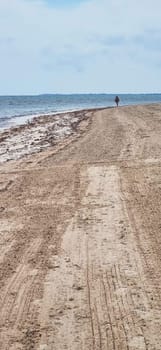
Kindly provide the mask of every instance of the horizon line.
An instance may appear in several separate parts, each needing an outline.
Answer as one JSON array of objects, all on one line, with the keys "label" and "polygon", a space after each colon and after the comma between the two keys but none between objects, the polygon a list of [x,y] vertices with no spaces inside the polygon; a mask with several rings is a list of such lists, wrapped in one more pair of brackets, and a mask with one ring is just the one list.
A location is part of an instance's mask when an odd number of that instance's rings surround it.
[{"label": "horizon line", "polygon": [[47,93],[29,94],[0,94],[0,97],[30,97],[47,96],[64,96],[81,95],[153,95],[161,95],[161,92],[134,92],[130,93],[126,92],[114,93],[104,93],[106,92],[99,93],[95,92],[91,93],[89,92],[87,93]]}]

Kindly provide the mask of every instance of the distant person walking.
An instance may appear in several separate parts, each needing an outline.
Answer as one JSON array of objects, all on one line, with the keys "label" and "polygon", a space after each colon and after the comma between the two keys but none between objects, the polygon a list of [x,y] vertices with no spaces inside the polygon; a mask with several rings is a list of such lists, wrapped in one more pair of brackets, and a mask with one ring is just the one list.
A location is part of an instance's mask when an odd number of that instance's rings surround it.
[{"label": "distant person walking", "polygon": [[115,102],[117,106],[118,107],[120,100],[118,96],[115,97]]}]

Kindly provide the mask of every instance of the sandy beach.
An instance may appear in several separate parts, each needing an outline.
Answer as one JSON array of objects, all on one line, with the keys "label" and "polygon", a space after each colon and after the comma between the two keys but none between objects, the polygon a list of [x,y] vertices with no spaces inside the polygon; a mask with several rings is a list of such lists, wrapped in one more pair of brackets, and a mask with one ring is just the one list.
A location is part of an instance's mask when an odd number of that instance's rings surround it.
[{"label": "sandy beach", "polygon": [[161,318],[161,214],[161,104],[155,104],[96,110],[87,110],[52,116],[36,118],[27,124],[0,132],[0,349],[7,350],[152,350],[161,350],[161,334],[160,330]]}]

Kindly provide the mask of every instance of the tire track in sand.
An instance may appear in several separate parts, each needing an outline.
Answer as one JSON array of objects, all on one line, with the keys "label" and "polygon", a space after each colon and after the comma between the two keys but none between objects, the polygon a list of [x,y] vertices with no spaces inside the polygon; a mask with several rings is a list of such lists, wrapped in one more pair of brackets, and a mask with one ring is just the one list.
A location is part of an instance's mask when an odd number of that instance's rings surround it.
[{"label": "tire track in sand", "polygon": [[[38,350],[56,350],[59,343],[59,350],[69,349],[76,350],[80,349],[103,350],[107,349],[114,350],[129,350],[140,349],[147,350],[147,342],[144,335],[141,319],[138,312],[146,308],[146,293],[140,279],[142,271],[142,264],[134,242],[132,228],[126,208],[123,204],[120,183],[120,172],[116,166],[91,166],[82,171],[81,181],[87,180],[89,184],[86,194],[82,200],[80,208],[71,221],[63,238],[60,255],[52,257],[55,266],[46,277],[44,294],[39,321],[42,329],[47,330],[43,333]],[[139,299],[139,304],[133,302],[134,295]]]},{"label": "tire track in sand", "polygon": [[[41,244],[41,240],[42,239],[38,238],[33,240],[22,259],[22,261],[13,275],[13,276],[7,285],[6,289],[2,292],[0,306],[0,344],[3,348],[5,350],[12,348],[10,347],[14,342],[14,336],[20,328],[23,322],[25,322],[29,307],[30,307],[30,303],[35,286],[35,281],[37,274],[37,269],[30,270],[32,269],[28,264],[29,259],[35,253],[36,253]],[[17,335],[16,337],[16,343],[17,341]],[[12,332],[10,331],[12,327]]]}]

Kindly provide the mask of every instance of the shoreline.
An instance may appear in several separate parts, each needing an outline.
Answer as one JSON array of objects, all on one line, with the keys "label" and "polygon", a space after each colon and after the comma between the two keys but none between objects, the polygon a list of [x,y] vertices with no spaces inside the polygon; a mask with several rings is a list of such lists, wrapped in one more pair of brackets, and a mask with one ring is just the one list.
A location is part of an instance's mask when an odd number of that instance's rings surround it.
[{"label": "shoreline", "polygon": [[[24,124],[29,120],[29,121],[33,119],[33,118],[51,116],[49,115],[54,115],[79,111],[90,110],[113,108],[115,107],[115,105],[114,100],[110,100],[109,98],[110,94],[107,94],[107,100],[102,101],[102,104],[93,101],[85,104],[79,104],[79,103],[74,106],[65,106],[59,109],[58,106],[53,107],[52,109],[47,107],[43,106],[42,111],[40,110],[35,111],[31,109],[31,110],[27,112],[26,113],[24,109],[24,114],[19,112],[15,110],[10,108],[10,113],[5,116],[5,112],[4,111],[4,116],[1,110],[0,125],[0,131],[2,131],[10,128],[16,126]],[[127,96],[129,96],[129,94],[120,94],[121,101],[120,102],[120,107],[155,104],[161,103],[161,100],[155,100],[153,101],[152,99],[147,101],[146,99],[142,101],[138,100],[127,100]],[[138,94],[140,96],[145,95],[143,96],[147,96],[147,94]],[[29,96],[24,96],[24,98],[26,97],[27,98]],[[12,96],[14,97],[12,98],[16,98],[16,96]],[[8,96],[4,96],[6,99],[7,97]],[[135,96],[136,94],[131,94]],[[2,96],[0,96],[1,99],[3,97]],[[113,97],[115,96],[112,93]],[[23,97],[21,96],[17,96],[18,97]],[[13,101],[13,106],[14,104],[14,100]],[[96,97],[97,99],[97,95],[96,93]]]},{"label": "shoreline", "polygon": [[90,116],[96,111],[101,109],[86,109],[84,110],[80,110],[69,112],[65,112],[54,114],[36,116],[24,124],[12,126],[6,129],[0,130],[0,165],[9,161],[16,161],[33,154],[39,153],[49,148],[56,146],[60,143],[79,133],[81,123],[84,121],[88,122]]},{"label": "shoreline", "polygon": [[[27,124],[28,122],[32,122],[34,120],[38,118],[42,118],[58,116],[58,115],[61,116],[64,114],[68,114],[80,112],[84,112],[83,113],[87,111],[88,112],[107,109],[116,107],[114,106],[104,106],[102,107],[96,107],[76,109],[68,110],[53,112],[49,112],[41,114],[42,113],[36,114],[25,115],[19,116],[14,116],[10,118],[6,119],[7,121],[8,119],[8,125],[6,126],[0,126],[0,133],[8,130],[11,128],[20,127]],[[124,107],[123,105],[122,107]],[[12,124],[11,122],[12,120]]]},{"label": "shoreline", "polygon": [[[8,121],[8,125],[5,126],[1,126],[0,124],[0,133],[9,129],[12,128],[24,125],[25,124],[29,121],[31,121],[36,118],[41,118],[51,116],[67,114],[78,112],[90,111],[94,111],[114,108],[116,107],[115,104],[114,105],[102,106],[98,107],[80,108],[59,111],[47,112],[35,114],[20,115],[16,115],[9,118],[2,118],[3,122]],[[161,104],[161,100],[160,102],[150,102],[140,103],[134,104],[136,103],[124,104],[120,104],[118,108],[144,106],[156,105]]]},{"label": "shoreline", "polygon": [[[83,109],[65,112],[61,112],[53,114],[47,114],[33,117],[32,119],[27,122],[23,124],[12,126],[8,128],[0,130],[0,165],[9,161],[16,161],[31,155],[40,153],[50,148],[55,147],[67,140],[71,138],[79,136],[80,132],[86,128],[93,113],[98,112],[102,110],[117,109],[116,107],[108,107]],[[156,106],[161,106],[161,103],[149,103],[151,104],[129,105],[123,106],[119,106],[118,111],[119,109],[136,108],[148,108]],[[86,123],[81,131],[82,122]]]},{"label": "shoreline", "polygon": [[[76,112],[93,111],[115,108],[115,104],[111,105],[102,106],[94,107],[87,107],[75,109],[71,109],[49,112],[44,112],[36,114],[18,115],[13,116],[8,118],[3,117],[2,120],[2,125],[5,124],[4,126],[0,126],[0,133],[4,131],[6,131],[12,128],[18,127],[24,125],[29,122],[33,120],[38,118],[42,118],[60,115],[74,113]],[[161,100],[160,102],[149,102],[139,103],[121,104],[120,103],[119,108],[130,107],[145,106],[156,105],[161,104]]]}]

